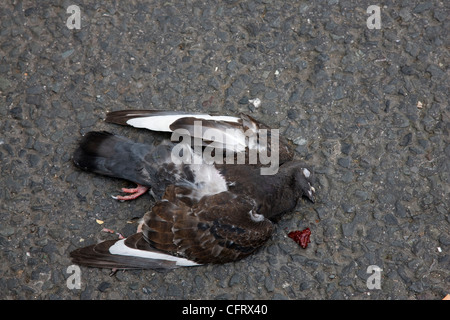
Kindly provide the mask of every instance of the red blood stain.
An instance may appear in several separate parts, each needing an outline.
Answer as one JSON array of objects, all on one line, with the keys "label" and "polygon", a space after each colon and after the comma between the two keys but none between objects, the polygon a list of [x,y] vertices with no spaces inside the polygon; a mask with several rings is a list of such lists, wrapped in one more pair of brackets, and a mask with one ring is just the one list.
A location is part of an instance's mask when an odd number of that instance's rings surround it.
[{"label": "red blood stain", "polygon": [[298,231],[293,231],[288,233],[288,237],[289,237],[295,241],[297,243],[303,248],[307,248],[308,243],[310,243],[310,238],[311,232],[309,228],[307,228],[301,231],[297,230]]}]

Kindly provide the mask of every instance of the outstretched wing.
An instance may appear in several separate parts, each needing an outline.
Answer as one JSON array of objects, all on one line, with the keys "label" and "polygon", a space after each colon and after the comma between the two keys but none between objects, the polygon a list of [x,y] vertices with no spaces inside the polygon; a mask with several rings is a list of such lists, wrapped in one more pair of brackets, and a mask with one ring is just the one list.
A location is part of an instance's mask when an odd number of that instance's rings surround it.
[{"label": "outstretched wing", "polygon": [[206,120],[221,121],[233,124],[239,122],[241,118],[229,116],[212,116],[208,114],[196,113],[192,113],[177,111],[144,110],[122,110],[108,113],[105,120],[107,122],[125,125],[129,125],[138,128],[143,128],[154,131],[169,132],[173,132],[174,128],[170,126],[177,121],[184,118],[194,118],[200,120]]},{"label": "outstretched wing", "polygon": [[203,198],[193,205],[190,197],[183,197],[190,192],[184,187],[179,187],[172,185],[167,188],[163,199],[157,202],[149,212],[145,214],[142,232],[120,240],[110,240],[76,250],[70,253],[74,263],[87,266],[124,269],[170,269],[185,266],[195,266],[208,263],[225,263],[239,260],[247,256],[264,244],[273,232],[273,226],[271,222],[255,212],[254,206],[251,200],[236,196],[228,192],[223,192]]},{"label": "outstretched wing", "polygon": [[[291,145],[283,138],[278,136],[278,148],[276,149],[272,144],[272,130],[266,125],[245,114],[241,114],[240,117],[226,116],[213,116],[208,114],[171,111],[147,110],[122,110],[108,113],[105,120],[112,123],[148,129],[153,131],[172,132],[178,129],[183,129],[183,133],[188,133],[192,138],[202,139],[203,146],[214,141],[213,147],[225,150],[229,150],[236,153],[245,152],[248,160],[248,151],[251,150],[268,153],[277,152],[279,155],[279,164],[292,160],[293,154]],[[201,122],[201,127],[194,127],[197,122]],[[266,136],[266,140],[261,138]]]}]

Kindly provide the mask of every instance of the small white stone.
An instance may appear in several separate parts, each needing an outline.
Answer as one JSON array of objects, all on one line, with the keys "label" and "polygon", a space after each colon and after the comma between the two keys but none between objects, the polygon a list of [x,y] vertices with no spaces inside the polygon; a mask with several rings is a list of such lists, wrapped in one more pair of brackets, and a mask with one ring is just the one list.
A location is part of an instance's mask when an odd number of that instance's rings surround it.
[{"label": "small white stone", "polygon": [[261,104],[261,100],[258,98],[254,98],[256,99],[250,99],[249,102],[254,105],[255,108],[258,108]]},{"label": "small white stone", "polygon": [[299,145],[305,145],[307,142],[307,140],[301,137],[297,137],[299,138],[296,138],[293,140],[294,144]]}]

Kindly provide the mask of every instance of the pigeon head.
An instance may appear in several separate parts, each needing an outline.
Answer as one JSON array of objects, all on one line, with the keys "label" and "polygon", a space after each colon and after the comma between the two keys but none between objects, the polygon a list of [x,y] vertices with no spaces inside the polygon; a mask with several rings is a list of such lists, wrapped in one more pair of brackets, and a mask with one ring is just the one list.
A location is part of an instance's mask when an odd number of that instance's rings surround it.
[{"label": "pigeon head", "polygon": [[301,195],[306,197],[307,198],[313,203],[315,202],[315,189],[313,186],[314,179],[314,175],[312,170],[307,168],[301,168],[295,172],[295,177],[296,189],[301,192]]}]

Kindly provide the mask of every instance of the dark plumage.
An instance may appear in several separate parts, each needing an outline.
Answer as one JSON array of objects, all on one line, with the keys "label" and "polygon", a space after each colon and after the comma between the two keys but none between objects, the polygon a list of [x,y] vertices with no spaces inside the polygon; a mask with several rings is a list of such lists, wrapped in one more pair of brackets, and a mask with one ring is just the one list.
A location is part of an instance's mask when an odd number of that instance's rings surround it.
[{"label": "dark plumage", "polygon": [[[73,157],[75,165],[83,169],[108,176],[125,179],[138,184],[139,188],[124,191],[137,193],[119,199],[125,200],[135,198],[150,188],[156,202],[142,220],[142,231],[124,240],[111,240],[76,250],[70,254],[75,264],[98,267],[119,268],[160,268],[164,269],[210,263],[224,263],[238,260],[249,255],[266,242],[273,232],[273,219],[280,215],[293,209],[301,197],[305,196],[314,202],[313,173],[312,169],[299,162],[292,160],[293,154],[287,142],[279,141],[279,169],[275,175],[261,175],[261,162],[253,164],[233,164],[228,162],[221,164],[174,163],[171,154],[177,143],[168,140],[157,146],[132,142],[128,139],[105,132],[90,132],[83,137]],[[228,129],[244,131],[250,129],[257,133],[268,127],[245,115],[239,117],[224,117],[166,111],[125,110],[107,114],[106,121],[143,128],[169,132],[179,129],[185,129],[193,139],[202,138],[193,126],[195,121],[202,121],[203,128],[212,128],[217,133],[224,132]],[[241,133],[237,131],[227,131],[234,134],[228,141],[219,141],[224,150],[232,150],[236,155],[241,152],[245,153],[247,161],[251,149],[262,150],[261,139],[256,145],[240,138]],[[218,141],[203,139],[203,147]],[[267,149],[271,152],[276,152],[272,145],[270,140]]]}]

